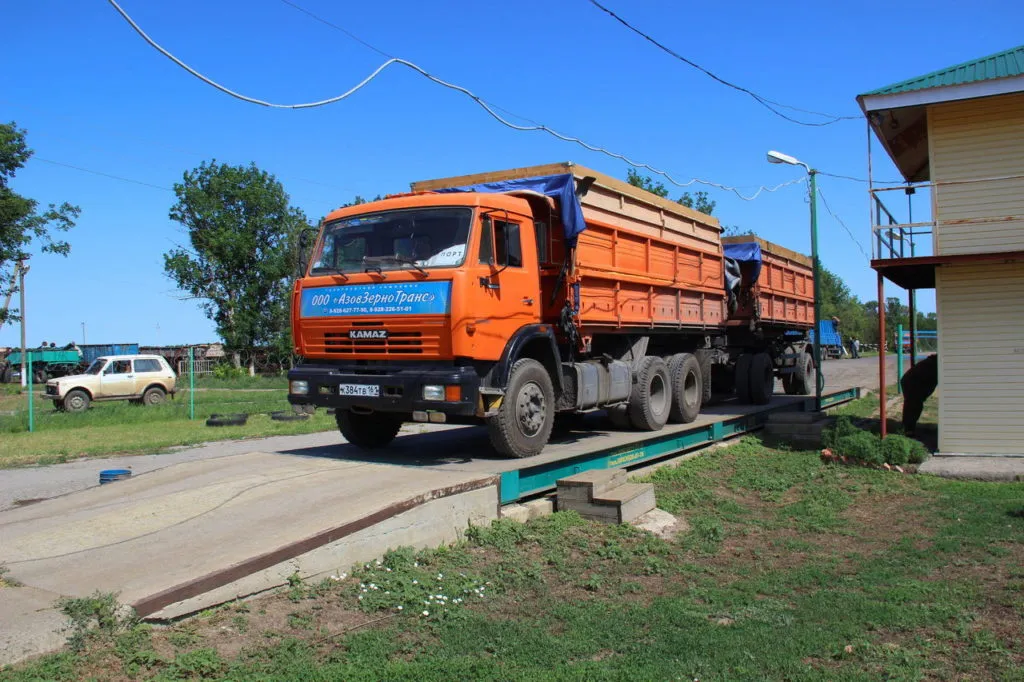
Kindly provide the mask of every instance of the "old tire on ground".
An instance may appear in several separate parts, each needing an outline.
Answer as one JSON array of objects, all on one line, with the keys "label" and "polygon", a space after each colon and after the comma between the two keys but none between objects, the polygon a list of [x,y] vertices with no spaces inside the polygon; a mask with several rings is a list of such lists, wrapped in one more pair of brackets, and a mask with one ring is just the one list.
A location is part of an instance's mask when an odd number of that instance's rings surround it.
[{"label": "old tire on ground", "polygon": [[487,427],[491,443],[498,452],[507,456],[520,458],[538,455],[548,442],[554,423],[554,392],[551,379],[547,371],[541,363],[531,358],[522,358],[513,365],[504,397],[495,415],[487,419]]},{"label": "old tire on ground", "polygon": [[815,391],[816,373],[812,354],[804,352],[798,360],[793,374],[792,385],[794,395],[809,395]]},{"label": "old tire on ground", "polygon": [[335,414],[337,425],[343,437],[352,444],[364,449],[378,449],[386,446],[395,438],[404,421],[402,414],[378,412],[372,412],[368,414],[357,414],[348,409],[338,409]]},{"label": "old tire on ground", "polygon": [[74,389],[65,394],[64,401],[65,410],[69,412],[83,412],[88,409],[90,402],[90,397],[86,392],[80,389]]},{"label": "old tire on ground", "polygon": [[270,417],[272,420],[285,422],[298,421],[304,421],[308,419],[310,415],[307,413],[300,413],[281,411],[274,411],[270,413]]},{"label": "old tire on ground", "polygon": [[669,420],[675,423],[691,423],[698,417],[703,400],[703,377],[699,361],[695,355],[683,353],[671,357],[669,365],[671,381],[670,385],[672,396]]},{"label": "old tire on ground", "polygon": [[774,369],[771,356],[767,353],[756,353],[752,358],[749,373],[751,403],[758,405],[763,405],[769,403],[774,392]]},{"label": "old tire on ground", "polygon": [[166,393],[164,389],[159,387],[149,387],[144,393],[141,400],[142,404],[148,406],[153,406],[162,404],[166,399]]},{"label": "old tire on ground", "polygon": [[752,355],[744,353],[737,359],[735,367],[735,390],[738,402],[742,404],[747,404],[751,402],[750,389],[750,372]]},{"label": "old tire on ground", "polygon": [[225,415],[214,413],[206,421],[206,425],[211,427],[234,426],[241,426],[247,423],[248,414],[244,413],[230,414]]},{"label": "old tire on ground", "polygon": [[637,369],[628,408],[630,420],[637,429],[647,431],[658,431],[667,423],[672,403],[671,381],[666,363],[658,356],[648,356],[641,359]]}]

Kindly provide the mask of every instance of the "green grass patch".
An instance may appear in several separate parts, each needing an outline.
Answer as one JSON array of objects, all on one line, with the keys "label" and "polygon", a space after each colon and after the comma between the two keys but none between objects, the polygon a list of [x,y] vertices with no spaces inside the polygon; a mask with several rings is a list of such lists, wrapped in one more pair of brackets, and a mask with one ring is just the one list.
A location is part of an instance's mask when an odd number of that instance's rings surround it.
[{"label": "green grass patch", "polygon": [[166,629],[100,629],[80,651],[49,656],[0,674],[8,680],[119,678],[129,679],[344,680],[578,680],[735,680],[1022,679],[1024,608],[1024,519],[1020,515],[1024,484],[969,483],[822,464],[814,454],[773,450],[748,437],[734,445],[650,474],[661,506],[685,516],[691,530],[670,542],[630,527],[593,524],[572,513],[559,513],[524,525],[503,519],[488,527],[471,528],[464,542],[430,551],[402,549],[314,584],[294,579],[279,594],[212,610]]},{"label": "green grass patch", "polygon": [[[24,407],[26,396],[0,397],[0,413],[5,409],[6,401],[16,400],[22,407],[16,415],[0,416],[0,467],[63,462],[74,458],[118,454],[146,454],[174,446],[186,446],[210,441],[296,434],[335,430],[334,417],[319,409],[311,419],[299,422],[279,422],[270,419],[269,414],[275,411],[292,412],[284,390],[210,389],[195,392],[195,420],[189,420],[188,393],[183,393],[159,406],[138,406],[124,401],[95,403],[84,413],[58,412],[51,403],[37,398],[35,402],[35,432],[28,432],[28,414]],[[214,414],[246,413],[251,415],[245,426],[212,428],[205,425],[206,417]]]}]

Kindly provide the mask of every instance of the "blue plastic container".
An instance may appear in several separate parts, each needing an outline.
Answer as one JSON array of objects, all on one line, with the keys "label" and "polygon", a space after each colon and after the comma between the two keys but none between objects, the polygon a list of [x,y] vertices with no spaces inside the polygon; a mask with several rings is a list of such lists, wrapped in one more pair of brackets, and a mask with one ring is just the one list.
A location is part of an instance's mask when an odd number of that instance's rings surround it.
[{"label": "blue plastic container", "polygon": [[102,470],[99,475],[99,484],[104,484],[130,478],[132,474],[131,469],[110,469],[106,470]]}]

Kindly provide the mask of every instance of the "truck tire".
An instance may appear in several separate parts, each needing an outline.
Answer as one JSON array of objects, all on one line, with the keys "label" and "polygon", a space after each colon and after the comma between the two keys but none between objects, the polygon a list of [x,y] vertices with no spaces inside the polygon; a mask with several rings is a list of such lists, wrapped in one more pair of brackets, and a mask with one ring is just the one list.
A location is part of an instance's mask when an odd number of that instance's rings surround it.
[{"label": "truck tire", "polygon": [[530,358],[522,358],[513,365],[504,397],[495,415],[486,420],[490,440],[495,450],[506,456],[520,458],[538,455],[548,443],[554,422],[554,392],[551,378],[542,363]]},{"label": "truck tire", "polygon": [[752,357],[750,354],[745,353],[740,355],[736,362],[735,369],[735,390],[738,402],[741,404],[748,404],[751,402],[750,387],[750,372]]},{"label": "truck tire", "polygon": [[368,414],[356,414],[349,410],[338,409],[335,415],[338,427],[343,437],[352,444],[364,449],[377,449],[388,445],[396,436],[404,421],[401,415],[392,413],[375,412]]},{"label": "truck tire", "polygon": [[701,350],[696,350],[695,355],[701,368],[702,382],[702,394],[701,407],[706,406],[712,401],[712,357],[711,353]]},{"label": "truck tire", "polygon": [[48,379],[48,375],[45,369],[41,368],[33,371],[33,380],[36,385],[44,385]]},{"label": "truck tire", "polygon": [[750,396],[752,404],[761,405],[768,404],[774,392],[774,369],[771,356],[767,353],[762,352],[752,356],[749,373],[750,387]]},{"label": "truck tire", "polygon": [[88,409],[90,402],[89,395],[84,391],[80,389],[73,389],[66,394],[64,398],[64,404],[66,412],[83,412]]},{"label": "truck tire", "polygon": [[805,352],[801,356],[797,361],[794,372],[792,375],[792,387],[794,395],[809,395],[815,390],[816,372],[812,355]]},{"label": "truck tire", "polygon": [[698,417],[703,400],[703,377],[698,359],[694,355],[683,353],[672,356],[669,366],[670,370],[672,399],[669,420],[675,423],[691,423]]},{"label": "truck tire", "polygon": [[152,406],[163,404],[166,399],[166,392],[161,387],[149,387],[144,393],[141,400],[141,405]]},{"label": "truck tire", "polygon": [[641,360],[637,369],[628,408],[630,420],[635,428],[646,431],[658,431],[667,423],[672,404],[672,386],[666,363],[658,356],[647,356]]}]

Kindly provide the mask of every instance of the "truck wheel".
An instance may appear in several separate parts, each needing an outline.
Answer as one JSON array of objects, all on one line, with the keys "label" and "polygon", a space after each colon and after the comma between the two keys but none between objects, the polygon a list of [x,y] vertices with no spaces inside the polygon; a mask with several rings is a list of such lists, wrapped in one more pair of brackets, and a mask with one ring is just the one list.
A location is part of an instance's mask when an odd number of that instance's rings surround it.
[{"label": "truck wheel", "polygon": [[691,423],[698,417],[703,398],[703,377],[698,359],[693,355],[686,353],[674,355],[669,363],[671,382],[672,402],[669,417],[670,421],[677,423]]},{"label": "truck wheel", "polygon": [[376,412],[368,414],[356,414],[349,410],[338,409],[335,414],[337,424],[342,435],[350,443],[364,449],[376,449],[388,445],[396,436],[404,420],[400,414]]},{"label": "truck wheel", "polygon": [[33,380],[35,384],[40,385],[45,384],[48,379],[47,373],[45,369],[38,369],[33,372]]},{"label": "truck wheel", "polygon": [[797,361],[795,371],[792,376],[792,386],[794,395],[809,395],[815,390],[816,374],[812,354],[804,352]]},{"label": "truck wheel", "polygon": [[156,387],[151,387],[146,390],[143,395],[142,400],[143,405],[153,406],[161,404],[166,400],[166,393],[162,388]]},{"label": "truck wheel", "polygon": [[751,401],[750,388],[750,371],[752,359],[752,355],[744,353],[737,359],[735,367],[735,390],[738,402],[742,404],[749,404]]},{"label": "truck wheel", "polygon": [[660,430],[667,422],[672,403],[671,381],[666,363],[660,357],[648,356],[642,359],[637,370],[630,398],[628,411],[631,423],[639,430],[652,431]]},{"label": "truck wheel", "polygon": [[774,392],[774,369],[771,355],[762,352],[754,355],[751,361],[749,373],[751,401],[755,404],[762,405],[769,403]]},{"label": "truck wheel", "polygon": [[522,358],[513,365],[505,395],[495,415],[487,419],[488,432],[493,448],[503,455],[520,458],[538,455],[548,442],[554,422],[554,392],[551,379],[543,365],[538,361],[528,358]]},{"label": "truck wheel", "polygon": [[90,399],[87,393],[80,389],[73,389],[66,394],[64,400],[64,404],[66,412],[83,412],[87,410],[90,403]]},{"label": "truck wheel", "polygon": [[701,369],[702,383],[702,395],[701,406],[708,405],[712,399],[712,357],[711,353],[701,350],[697,350],[695,354]]}]

